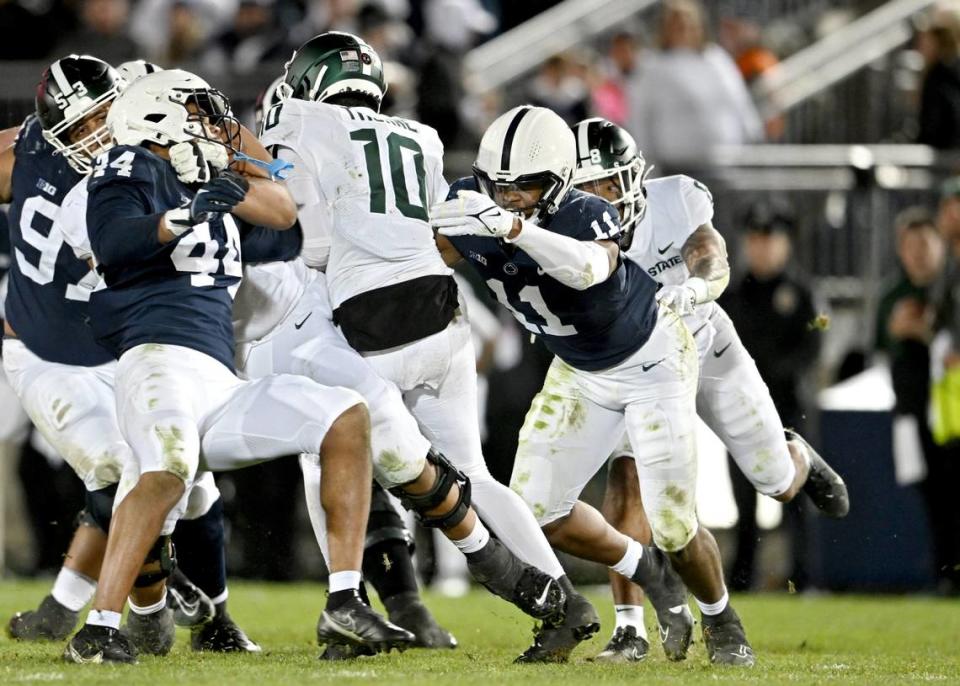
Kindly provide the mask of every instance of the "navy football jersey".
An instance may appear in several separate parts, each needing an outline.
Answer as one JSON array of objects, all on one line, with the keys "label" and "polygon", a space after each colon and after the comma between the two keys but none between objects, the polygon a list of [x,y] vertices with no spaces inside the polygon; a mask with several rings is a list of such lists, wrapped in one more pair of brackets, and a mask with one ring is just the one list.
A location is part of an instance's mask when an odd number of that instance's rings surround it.
[{"label": "navy football jersey", "polygon": [[32,115],[24,123],[15,144],[15,160],[12,178],[12,200],[8,217],[11,247],[11,259],[5,313],[10,325],[29,350],[47,361],[72,365],[95,366],[112,360],[111,353],[98,344],[88,323],[88,302],[91,290],[80,283],[96,283],[96,277],[86,261],[77,258],[57,227],[62,199],[81,178],[42,136],[41,125]]},{"label": "navy football jersey", "polygon": [[163,213],[188,203],[194,192],[178,179],[170,163],[141,147],[119,146],[100,156],[90,177],[87,228],[94,257],[107,287],[91,295],[91,319],[96,336],[118,357],[137,344],[154,343],[179,345],[206,353],[233,370],[232,300],[242,276],[238,227],[232,215],[217,215],[164,245],[157,240],[157,227]]},{"label": "navy football jersey", "polygon": [[[511,311],[522,325],[542,338],[548,349],[571,366],[587,371],[596,371],[614,366],[631,355],[646,342],[656,323],[655,283],[641,268],[631,261],[621,260],[615,272],[604,282],[582,291],[571,288],[545,274],[536,262],[523,251],[499,239],[476,236],[453,236],[448,238],[464,258],[482,275],[491,294]],[[558,210],[544,226],[547,230],[579,240],[617,240],[620,231],[617,211],[602,198],[571,189],[563,199]],[[476,180],[469,176],[451,185],[449,198],[455,197],[458,190],[477,190]]]}]

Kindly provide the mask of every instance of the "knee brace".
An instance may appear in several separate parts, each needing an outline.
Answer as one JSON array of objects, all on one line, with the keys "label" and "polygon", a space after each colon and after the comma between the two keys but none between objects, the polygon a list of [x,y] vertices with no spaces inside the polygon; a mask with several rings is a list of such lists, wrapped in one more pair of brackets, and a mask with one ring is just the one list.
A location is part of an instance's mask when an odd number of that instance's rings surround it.
[{"label": "knee brace", "polygon": [[138,588],[148,587],[166,579],[177,566],[176,554],[171,537],[167,536],[160,536],[145,558],[143,566],[145,567],[154,563],[159,563],[159,569],[150,571],[141,570],[134,582],[134,586]]},{"label": "knee brace", "polygon": [[391,502],[387,492],[374,480],[371,500],[371,504],[364,547],[367,549],[381,542],[392,540],[399,540],[406,544],[411,554],[414,552],[414,541],[413,536]]},{"label": "knee brace", "polygon": [[[427,460],[437,468],[437,478],[432,488],[425,493],[415,495],[406,493],[403,486],[391,488],[390,492],[399,498],[405,509],[413,510],[419,522],[426,527],[446,529],[456,526],[466,517],[470,506],[471,486],[468,477],[451,464],[445,457],[431,449],[428,453]],[[424,512],[433,509],[443,502],[455,484],[459,487],[459,497],[457,502],[449,512],[439,515],[429,515]]]},{"label": "knee brace", "polygon": [[93,491],[87,490],[85,494],[85,505],[84,516],[81,520],[81,524],[91,522],[105,533],[108,533],[113,509],[113,505],[117,489],[117,483],[107,487]]}]

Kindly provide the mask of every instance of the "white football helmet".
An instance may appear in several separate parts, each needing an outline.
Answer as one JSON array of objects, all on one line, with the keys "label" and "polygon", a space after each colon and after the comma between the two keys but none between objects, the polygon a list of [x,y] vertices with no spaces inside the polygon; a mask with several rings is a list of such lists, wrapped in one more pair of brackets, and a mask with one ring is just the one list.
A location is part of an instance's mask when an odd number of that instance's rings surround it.
[{"label": "white football helmet", "polygon": [[128,84],[133,82],[143,76],[164,70],[160,66],[142,59],[138,59],[121,63],[117,68],[117,72],[123,77]]},{"label": "white football helmet", "polygon": [[[153,143],[164,147],[194,139],[203,139],[222,144],[229,144],[239,133],[239,125],[231,113],[229,100],[200,77],[183,70],[173,69],[147,74],[128,86],[115,101],[108,114],[107,125],[118,145],[140,145],[144,143]],[[213,139],[205,127],[207,123],[220,127],[225,133],[226,139]]]},{"label": "white football helmet", "polygon": [[521,208],[507,208],[523,210],[528,221],[538,223],[557,211],[560,203],[570,188],[576,163],[576,146],[573,134],[562,118],[549,109],[527,105],[515,108],[497,118],[483,134],[473,171],[481,190],[503,207],[505,194],[515,191],[520,193],[541,192],[534,206]]}]

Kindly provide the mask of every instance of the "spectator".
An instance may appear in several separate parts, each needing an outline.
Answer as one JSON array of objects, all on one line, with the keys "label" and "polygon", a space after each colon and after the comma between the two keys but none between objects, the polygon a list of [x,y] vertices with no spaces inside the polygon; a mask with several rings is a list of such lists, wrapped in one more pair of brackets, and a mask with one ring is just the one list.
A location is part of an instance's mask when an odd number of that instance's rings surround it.
[{"label": "spectator", "polygon": [[276,20],[275,0],[241,0],[231,25],[214,40],[212,45],[203,55],[203,64],[206,69],[217,73],[232,71],[238,73],[249,73],[258,67],[261,62],[269,60],[278,61],[287,56],[286,52],[285,37]]},{"label": "spectator", "polygon": [[951,514],[957,508],[954,498],[954,485],[950,480],[950,466],[944,463],[944,454],[935,444],[928,426],[928,409],[930,394],[930,360],[929,347],[934,319],[933,287],[944,266],[945,248],[933,216],[921,208],[911,208],[897,216],[896,235],[900,269],[885,289],[877,312],[876,348],[889,356],[896,402],[894,412],[899,430],[915,432],[910,444],[918,446],[927,471],[920,490],[927,506],[933,543],[933,557],[938,578],[943,577],[956,551],[952,543],[957,538]]},{"label": "spectator", "polygon": [[541,67],[539,72],[530,85],[528,98],[531,104],[552,109],[571,126],[589,115],[589,89],[586,81],[580,73],[570,57],[565,55],[555,55],[547,60]]},{"label": "spectator", "polygon": [[466,128],[461,107],[465,96],[462,71],[463,54],[474,45],[480,36],[492,32],[496,27],[496,20],[475,0],[429,0],[424,8],[426,48],[425,58],[420,66],[419,83],[417,90],[417,119],[435,128],[445,146],[465,145]]},{"label": "spectator", "polygon": [[[770,202],[756,204],[750,208],[744,223],[747,275],[738,283],[733,283],[719,301],[729,315],[770,390],[773,401],[785,426],[804,433],[805,411],[799,388],[815,362],[819,351],[819,332],[810,326],[815,314],[811,292],[803,281],[787,272],[791,251],[791,236],[795,227],[791,207]],[[758,530],[755,518],[757,495],[753,487],[730,459],[730,474],[739,515],[736,531],[737,548],[731,575],[731,589],[746,590],[752,586],[755,555],[758,541]],[[808,584],[807,571],[806,498],[798,498],[783,507],[785,529],[792,543],[792,566],[790,578],[799,590]]]},{"label": "spectator", "polygon": [[[941,464],[949,473],[943,476],[945,483],[954,486],[960,482],[960,178],[953,178],[945,184],[937,218],[938,229],[946,242],[948,254],[945,268],[933,288],[937,309],[934,327],[935,336],[931,346],[932,393],[931,398],[932,414],[931,418],[934,440],[941,452]],[[940,591],[954,595],[960,593],[960,507],[955,506],[939,524],[952,534],[940,570]]]},{"label": "spectator", "polygon": [[763,127],[755,106],[734,61],[721,47],[708,41],[705,34],[703,8],[696,0],[666,0],[661,14],[658,49],[645,54],[643,67],[629,85],[629,128],[647,157],[656,159],[668,170],[703,168],[705,156],[717,145],[736,145],[762,140]]},{"label": "spectator", "polygon": [[639,62],[638,52],[639,48],[637,38],[632,33],[620,32],[611,37],[607,55],[600,66],[601,78],[600,82],[592,91],[592,108],[595,114],[621,125],[627,124],[629,104],[626,89],[627,80],[634,75],[637,70]]},{"label": "spectator", "polygon": [[60,54],[92,54],[109,63],[115,65],[139,57],[137,45],[127,34],[130,0],[82,0],[79,6],[80,26],[77,31],[67,36],[57,48]]},{"label": "spectator", "polygon": [[61,3],[41,2],[34,0],[0,0],[0,60],[14,60],[47,59],[64,29],[70,25],[70,14]]},{"label": "spectator", "polygon": [[140,47],[140,56],[167,67],[176,66],[196,57],[206,46],[206,41],[230,25],[238,5],[238,0],[141,0],[135,5],[131,23],[130,34]]},{"label": "spectator", "polygon": [[954,11],[941,9],[932,16],[930,25],[918,33],[916,45],[924,59],[926,70],[921,87],[917,142],[941,149],[950,149],[960,147],[960,16]]}]

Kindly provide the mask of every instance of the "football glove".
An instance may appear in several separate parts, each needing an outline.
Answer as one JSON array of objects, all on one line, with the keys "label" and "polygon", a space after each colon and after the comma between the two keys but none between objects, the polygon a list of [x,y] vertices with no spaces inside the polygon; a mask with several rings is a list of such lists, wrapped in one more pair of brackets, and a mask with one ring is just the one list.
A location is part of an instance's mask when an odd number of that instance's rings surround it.
[{"label": "football glove", "polygon": [[441,234],[449,236],[475,235],[479,236],[504,238],[512,231],[516,215],[496,205],[492,199],[477,191],[459,190],[456,198],[433,205],[430,210],[431,224]]},{"label": "football glove", "polygon": [[229,162],[226,147],[203,139],[194,139],[189,141],[178,143],[169,148],[170,161],[179,179],[186,184],[205,183],[211,180],[216,173],[227,168]]},{"label": "football glove", "polygon": [[680,316],[685,316],[693,313],[695,308],[696,300],[696,291],[687,285],[682,284],[664,286],[656,292],[656,298],[658,302],[674,310],[675,313]]},{"label": "football glove", "polygon": [[175,235],[180,236],[195,225],[209,220],[211,215],[227,213],[243,200],[249,188],[249,182],[242,175],[228,170],[215,179],[207,182],[199,189],[189,204],[165,213],[165,222],[168,229]]}]

